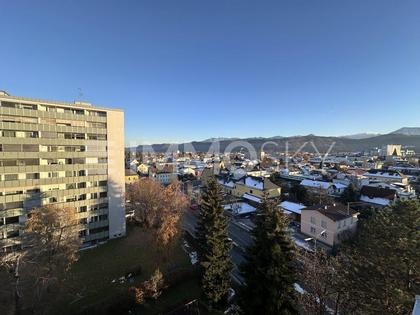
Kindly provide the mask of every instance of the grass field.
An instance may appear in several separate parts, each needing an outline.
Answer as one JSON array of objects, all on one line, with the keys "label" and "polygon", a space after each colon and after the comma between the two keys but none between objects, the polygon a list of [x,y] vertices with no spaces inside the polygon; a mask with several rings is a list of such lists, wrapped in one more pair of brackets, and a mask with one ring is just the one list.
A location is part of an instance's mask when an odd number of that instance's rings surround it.
[{"label": "grass field", "polygon": [[[105,244],[92,249],[85,250],[80,253],[80,258],[70,271],[68,280],[66,282],[66,288],[57,303],[58,314],[83,314],[106,313],[109,308],[113,306],[111,313],[116,314],[129,303],[129,297],[128,290],[131,286],[136,285],[149,278],[152,272],[159,267],[164,275],[184,271],[191,271],[192,267],[187,255],[180,246],[180,239],[167,248],[157,248],[150,232],[137,227],[130,227],[126,237],[119,239],[112,240]],[[164,293],[157,303],[149,303],[141,314],[157,314],[168,307],[173,306],[195,297],[199,291],[197,279],[191,278],[176,285],[187,288],[175,290],[168,288],[168,292]],[[134,272],[135,276],[132,283],[120,283],[118,279],[130,273]],[[118,305],[125,305],[121,309]]]}]

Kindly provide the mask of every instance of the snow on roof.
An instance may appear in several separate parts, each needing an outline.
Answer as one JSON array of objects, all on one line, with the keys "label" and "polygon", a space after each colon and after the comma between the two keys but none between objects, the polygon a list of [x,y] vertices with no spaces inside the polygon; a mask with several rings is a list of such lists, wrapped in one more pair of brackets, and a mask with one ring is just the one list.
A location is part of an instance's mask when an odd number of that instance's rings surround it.
[{"label": "snow on roof", "polygon": [[404,176],[398,172],[396,171],[388,170],[390,171],[380,170],[369,170],[362,175],[367,176],[377,176],[391,178],[403,178]]},{"label": "snow on roof", "polygon": [[334,183],[334,186],[338,189],[344,189],[348,187],[349,186],[341,183]]},{"label": "snow on roof", "polygon": [[252,177],[247,176],[245,179],[245,184],[246,186],[262,190],[264,185],[263,181]]},{"label": "snow on roof", "polygon": [[256,208],[244,202],[240,202],[236,203],[228,204],[224,206],[224,210],[227,210],[233,212],[237,214],[242,214],[251,213],[256,211]]},{"label": "snow on roof", "polygon": [[242,197],[245,199],[253,201],[259,203],[261,203],[261,198],[255,196],[247,193],[245,193]]},{"label": "snow on roof", "polygon": [[232,180],[224,181],[224,179],[220,178],[217,180],[219,184],[227,187],[233,188],[234,186],[234,182]]},{"label": "snow on roof", "polygon": [[305,179],[300,184],[300,185],[315,188],[319,188],[327,190],[333,183],[329,182],[316,181]]},{"label": "snow on roof", "polygon": [[362,195],[360,196],[360,200],[366,202],[370,203],[384,206],[388,206],[390,204],[390,200],[388,199],[375,197],[373,198],[369,198],[368,196]]},{"label": "snow on roof", "polygon": [[279,205],[283,210],[284,213],[291,212],[299,214],[301,214],[301,210],[305,208],[306,207],[302,204],[292,202],[288,201],[284,201],[279,204]]}]

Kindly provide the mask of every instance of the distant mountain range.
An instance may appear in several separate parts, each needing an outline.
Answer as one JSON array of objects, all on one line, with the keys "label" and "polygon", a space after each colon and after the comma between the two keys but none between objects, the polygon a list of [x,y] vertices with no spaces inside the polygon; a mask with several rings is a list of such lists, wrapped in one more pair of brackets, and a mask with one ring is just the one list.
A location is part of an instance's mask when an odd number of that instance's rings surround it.
[{"label": "distant mountain range", "polygon": [[[154,144],[152,147],[154,152],[167,152],[170,147],[171,150],[190,151],[192,145],[197,152],[207,152],[211,146],[216,140],[220,146],[219,151],[224,152],[227,147],[235,141],[240,140],[251,144],[257,152],[263,150],[267,152],[278,151],[284,152],[287,145],[288,151],[295,151],[303,146],[302,151],[311,152],[316,152],[315,148],[320,152],[327,152],[332,144],[335,143],[330,152],[332,153],[343,152],[357,152],[376,148],[380,148],[388,144],[400,144],[404,146],[409,146],[420,152],[420,128],[406,127],[387,134],[372,134],[368,133],[349,136],[336,137],[320,136],[313,135],[284,137],[279,136],[273,137],[256,137],[240,139],[241,138],[217,138],[207,139],[203,141],[195,141],[176,145],[172,144]],[[135,149],[139,151],[147,150],[151,146],[139,146]],[[244,147],[234,147],[233,153],[242,150],[247,151]]]},{"label": "distant mountain range", "polygon": [[380,133],[359,133],[357,134],[351,135],[341,136],[342,138],[355,139],[363,139],[375,137],[381,135]]},{"label": "distant mountain range", "polygon": [[410,136],[420,136],[420,127],[404,127],[402,128],[397,130],[391,133],[392,134],[400,134]]}]

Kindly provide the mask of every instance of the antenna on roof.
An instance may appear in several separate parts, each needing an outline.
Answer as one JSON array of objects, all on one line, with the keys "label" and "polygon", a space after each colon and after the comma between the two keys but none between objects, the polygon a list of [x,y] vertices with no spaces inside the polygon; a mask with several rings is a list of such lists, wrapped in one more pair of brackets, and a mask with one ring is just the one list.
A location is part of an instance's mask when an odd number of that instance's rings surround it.
[{"label": "antenna on roof", "polygon": [[80,92],[78,93],[79,101],[82,101],[83,95],[84,95],[82,90],[79,86],[78,91]]}]

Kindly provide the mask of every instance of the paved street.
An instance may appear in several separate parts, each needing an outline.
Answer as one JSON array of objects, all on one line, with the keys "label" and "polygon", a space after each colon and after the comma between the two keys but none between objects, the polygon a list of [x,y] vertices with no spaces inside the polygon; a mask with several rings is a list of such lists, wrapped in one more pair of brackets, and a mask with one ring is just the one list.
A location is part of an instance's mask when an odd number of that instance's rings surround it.
[{"label": "paved street", "polygon": [[[244,253],[247,247],[252,244],[252,239],[250,233],[255,225],[249,219],[241,218],[236,218],[229,216],[228,232],[229,236],[232,240],[234,245],[231,251],[231,257],[234,264],[234,268],[232,272],[232,278],[237,282],[242,283],[238,268],[245,260]],[[194,237],[195,237],[195,230],[198,218],[198,211],[187,211],[184,215],[182,223],[182,228]],[[313,243],[305,241],[305,236],[291,227],[291,238],[297,246],[306,250],[313,250]],[[328,247],[319,242],[316,246],[323,247],[328,251]]]}]

